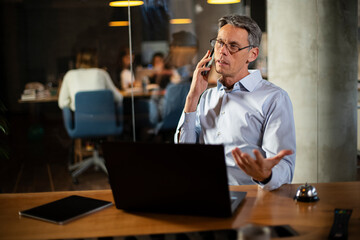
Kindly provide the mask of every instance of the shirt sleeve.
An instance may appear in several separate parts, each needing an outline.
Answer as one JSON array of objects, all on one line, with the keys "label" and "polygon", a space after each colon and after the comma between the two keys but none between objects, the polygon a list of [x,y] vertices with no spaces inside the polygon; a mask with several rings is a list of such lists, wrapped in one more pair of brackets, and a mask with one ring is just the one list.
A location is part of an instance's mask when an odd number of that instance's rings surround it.
[{"label": "shirt sleeve", "polygon": [[265,184],[255,181],[254,182],[260,185],[263,189],[269,190],[273,190],[284,184],[288,184],[292,182],[295,167],[296,147],[295,127],[293,115],[293,110],[291,101],[286,92],[282,92],[278,98],[272,101],[268,109],[268,112],[264,127],[263,143],[262,146],[267,158],[272,157],[282,150],[287,149],[292,150],[293,154],[284,157],[272,170],[272,175],[270,180]]},{"label": "shirt sleeve", "polygon": [[114,84],[109,74],[104,70],[104,75],[107,89],[110,89],[113,93],[115,102],[120,103],[122,103],[123,97],[119,91]]},{"label": "shirt sleeve", "polygon": [[62,82],[59,94],[58,101],[58,105],[60,109],[63,109],[65,107],[70,107],[71,99],[68,83],[69,74],[65,74],[64,79],[63,77],[63,82]]},{"label": "shirt sleeve", "polygon": [[121,82],[120,82],[122,90],[124,90],[128,89],[130,84],[131,84],[132,80],[132,75],[130,71],[131,70],[123,69],[120,74],[120,76]]},{"label": "shirt sleeve", "polygon": [[178,124],[178,125],[174,138],[174,142],[177,143],[194,143],[198,142],[199,128],[196,122],[197,114],[196,112],[192,112],[188,113],[183,112]]}]

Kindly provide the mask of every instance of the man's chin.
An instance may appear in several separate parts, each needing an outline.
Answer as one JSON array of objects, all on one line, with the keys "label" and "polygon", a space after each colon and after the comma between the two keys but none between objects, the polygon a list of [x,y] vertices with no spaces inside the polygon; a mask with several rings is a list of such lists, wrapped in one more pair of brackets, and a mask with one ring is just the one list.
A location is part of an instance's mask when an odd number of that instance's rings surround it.
[{"label": "man's chin", "polygon": [[215,70],[218,74],[223,75],[225,73],[224,69],[220,68],[222,67],[215,66]]}]

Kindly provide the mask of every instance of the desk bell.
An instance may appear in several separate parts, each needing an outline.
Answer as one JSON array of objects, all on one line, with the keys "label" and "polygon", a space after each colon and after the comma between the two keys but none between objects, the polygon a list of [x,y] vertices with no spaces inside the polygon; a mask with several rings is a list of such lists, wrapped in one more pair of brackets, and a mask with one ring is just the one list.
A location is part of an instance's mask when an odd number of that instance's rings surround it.
[{"label": "desk bell", "polygon": [[297,190],[294,200],[302,202],[314,202],[319,200],[319,196],[318,198],[316,188],[311,185],[309,185],[306,183],[305,185],[301,185]]}]

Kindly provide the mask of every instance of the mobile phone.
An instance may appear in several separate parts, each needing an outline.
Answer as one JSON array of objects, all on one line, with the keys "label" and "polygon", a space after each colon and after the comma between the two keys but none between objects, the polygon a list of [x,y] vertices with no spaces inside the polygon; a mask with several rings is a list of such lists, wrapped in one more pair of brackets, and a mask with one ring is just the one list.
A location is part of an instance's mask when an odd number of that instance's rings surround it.
[{"label": "mobile phone", "polygon": [[[210,55],[211,59],[206,65],[206,67],[211,67],[212,63],[213,65],[214,59],[214,47],[211,51]],[[202,77],[203,76],[206,76],[207,75],[209,71],[205,71],[201,72]]]}]

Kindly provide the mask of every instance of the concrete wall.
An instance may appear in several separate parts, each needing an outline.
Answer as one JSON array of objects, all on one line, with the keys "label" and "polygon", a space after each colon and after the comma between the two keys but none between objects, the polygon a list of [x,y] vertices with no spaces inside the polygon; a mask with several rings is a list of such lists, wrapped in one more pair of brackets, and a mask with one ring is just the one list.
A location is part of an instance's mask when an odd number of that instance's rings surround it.
[{"label": "concrete wall", "polygon": [[268,71],[269,81],[273,82],[283,88],[288,92],[293,103],[297,138],[297,156],[294,182],[322,182],[355,180],[356,172],[357,124],[357,0],[331,0],[298,0],[294,1],[282,0],[267,0],[268,57]]}]

